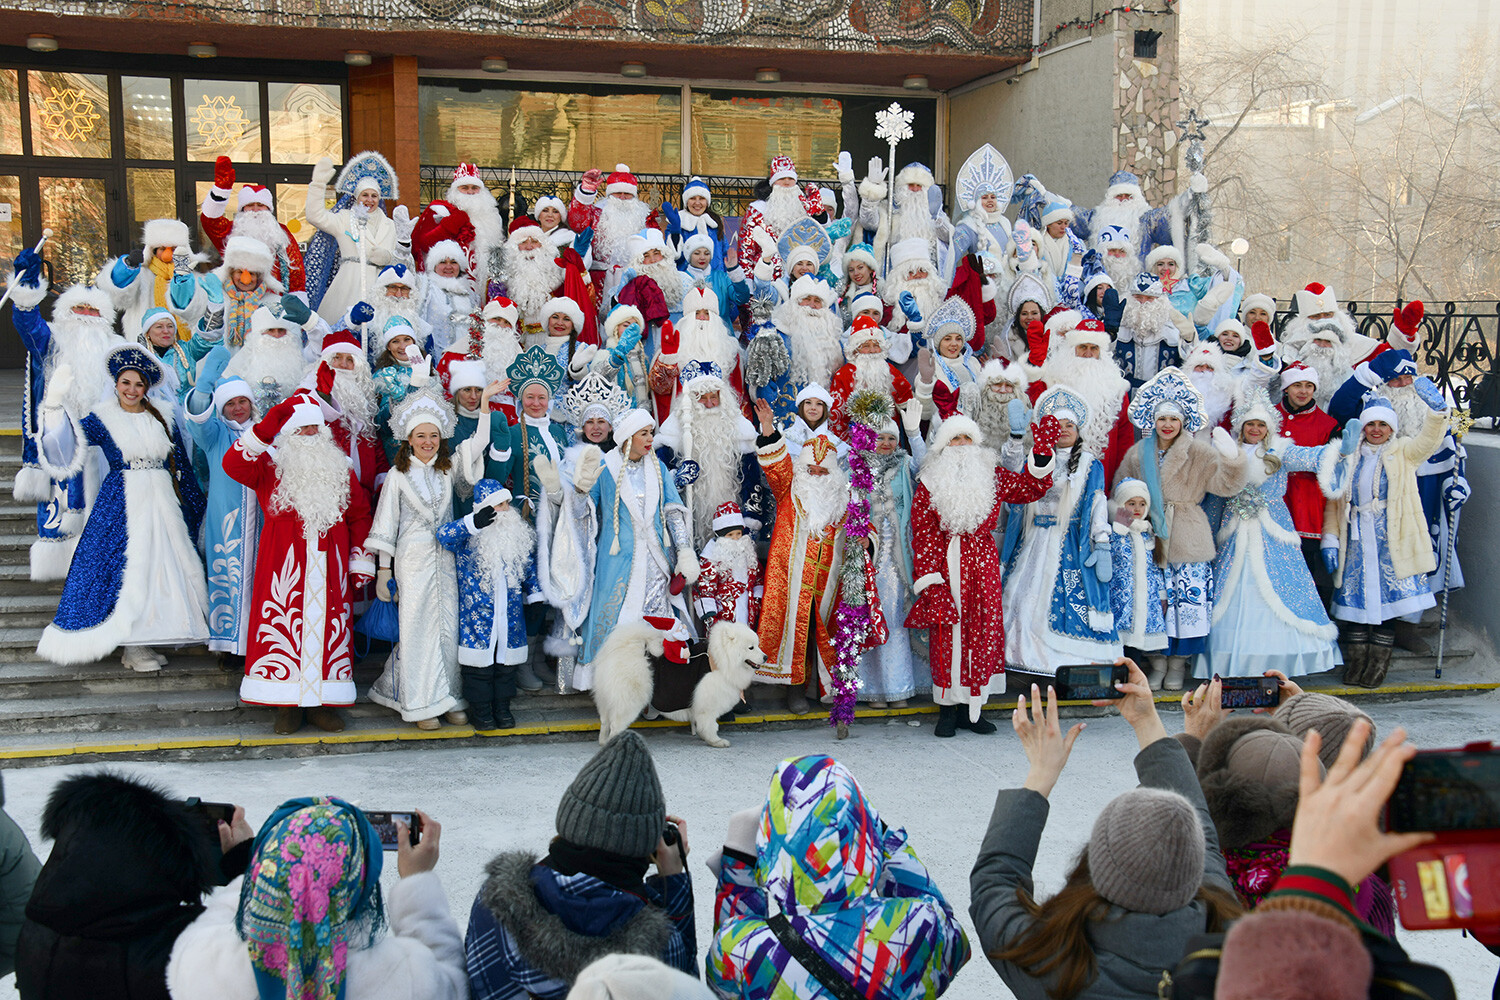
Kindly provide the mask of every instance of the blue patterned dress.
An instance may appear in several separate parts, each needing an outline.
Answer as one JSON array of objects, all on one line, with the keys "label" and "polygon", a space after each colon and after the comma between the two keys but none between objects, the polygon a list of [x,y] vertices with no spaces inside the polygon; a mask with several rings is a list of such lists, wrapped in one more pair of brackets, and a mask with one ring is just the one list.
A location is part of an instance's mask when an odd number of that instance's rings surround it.
[{"label": "blue patterned dress", "polygon": [[203,537],[203,548],[207,571],[209,643],[210,650],[245,656],[249,635],[250,603],[263,518],[256,491],[232,478],[223,468],[223,459],[247,425],[230,424],[210,403],[200,414],[191,410],[200,400],[192,398],[187,407],[188,431],[207,462],[209,475]]},{"label": "blue patterned dress", "polygon": [[1362,444],[1355,461],[1349,501],[1349,528],[1341,579],[1333,600],[1333,615],[1336,619],[1375,626],[1434,607],[1435,603],[1426,575],[1397,577],[1393,565],[1384,500],[1388,495],[1387,475],[1381,461],[1380,450]]},{"label": "blue patterned dress", "polygon": [[[478,539],[481,529],[475,528],[472,514],[440,526],[436,532],[438,543],[455,554],[459,587],[458,662],[463,667],[489,667],[495,664],[518,665],[526,661],[529,650],[524,614],[524,604],[542,602],[534,554],[527,562],[524,577],[520,578],[504,571],[491,578],[486,571],[476,545],[470,543]],[[498,592],[503,586],[504,600],[497,600]]]},{"label": "blue patterned dress", "polygon": [[1214,589],[1212,627],[1193,674],[1200,678],[1215,676],[1260,677],[1267,670],[1278,670],[1290,677],[1329,671],[1343,661],[1336,642],[1337,629],[1324,610],[1301,552],[1301,541],[1284,501],[1288,476],[1292,472],[1317,472],[1324,448],[1291,445],[1288,439],[1277,439],[1275,454],[1282,458],[1279,470],[1266,474],[1263,460],[1255,455],[1253,446],[1243,445],[1249,457],[1250,484],[1226,502],[1223,524],[1218,533],[1219,551],[1213,566]]},{"label": "blue patterned dress", "polygon": [[1111,606],[1120,638],[1127,650],[1164,653],[1167,645],[1167,628],[1163,608],[1165,597],[1165,576],[1156,564],[1153,553],[1155,537],[1148,520],[1141,518],[1129,528],[1118,524],[1113,525],[1111,538],[1112,576],[1109,586]]}]

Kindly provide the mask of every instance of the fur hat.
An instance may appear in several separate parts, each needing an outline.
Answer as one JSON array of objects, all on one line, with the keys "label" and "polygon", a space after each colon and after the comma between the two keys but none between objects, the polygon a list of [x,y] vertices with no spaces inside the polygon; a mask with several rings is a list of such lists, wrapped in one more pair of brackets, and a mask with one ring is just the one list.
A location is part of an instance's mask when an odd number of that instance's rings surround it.
[{"label": "fur hat", "polygon": [[657,772],[647,746],[640,734],[628,730],[611,739],[582,769],[564,792],[555,815],[557,833],[573,844],[631,858],[651,857],[666,825],[664,799]]},{"label": "fur hat", "polygon": [[1121,225],[1109,225],[1102,228],[1096,236],[1096,243],[1101,250],[1114,249],[1122,249],[1127,250],[1131,249],[1132,237],[1130,231]]},{"label": "fur hat", "polygon": [[493,319],[507,319],[513,327],[518,322],[519,312],[518,307],[509,299],[502,296],[491,300],[484,306],[481,318],[487,322]]},{"label": "fur hat", "polygon": [[789,156],[779,155],[772,158],[769,165],[768,178],[770,183],[774,185],[776,181],[785,178],[789,178],[796,182],[798,176],[794,162]]},{"label": "fur hat", "polygon": [[928,241],[918,237],[898,241],[889,249],[889,274],[902,275],[908,266],[914,263],[924,264],[929,272],[934,270],[931,259],[931,251]]},{"label": "fur hat", "polygon": [[878,272],[879,267],[872,248],[868,243],[857,243],[844,252],[842,259],[846,271],[849,264],[856,261],[865,264],[873,273]]},{"label": "fur hat", "polygon": [[584,324],[584,315],[580,307],[571,297],[560,296],[549,299],[542,307],[538,319],[545,329],[553,315],[560,313],[569,317],[573,324],[575,333],[582,332]]},{"label": "fur hat", "polygon": [[1106,199],[1111,201],[1121,194],[1132,194],[1138,198],[1143,198],[1143,192],[1138,177],[1133,172],[1126,170],[1120,170],[1111,175],[1105,195]]},{"label": "fur hat", "polygon": [[534,220],[527,216],[519,216],[511,222],[507,232],[507,246],[517,250],[526,239],[533,239],[545,246],[549,245],[545,231]]},{"label": "fur hat", "polygon": [[214,272],[223,281],[231,281],[231,272],[235,270],[247,270],[259,275],[267,289],[279,293],[284,289],[276,273],[274,256],[265,243],[255,238],[231,235],[225,242],[221,266]]},{"label": "fur hat", "polygon": [[1112,509],[1120,507],[1126,502],[1132,499],[1144,499],[1149,503],[1150,498],[1149,489],[1146,483],[1138,478],[1126,477],[1118,481],[1110,497]]},{"label": "fur hat", "polygon": [[1153,272],[1160,261],[1169,259],[1175,261],[1180,271],[1184,266],[1183,256],[1176,247],[1168,244],[1163,244],[1153,249],[1146,258],[1146,268]]},{"label": "fur hat", "polygon": [[819,256],[816,248],[807,244],[800,244],[791,248],[784,263],[788,269],[800,262],[810,262],[816,267],[819,262]]},{"label": "fur hat", "polygon": [[970,437],[974,445],[980,445],[984,443],[982,431],[974,420],[961,414],[957,414],[942,421],[933,433],[933,439],[929,447],[929,454],[941,452],[956,436],[965,435]]},{"label": "fur hat", "polygon": [[1201,366],[1208,366],[1216,373],[1223,371],[1225,363],[1223,351],[1216,342],[1204,341],[1196,344],[1193,348],[1182,360],[1181,368],[1184,373],[1191,373]]},{"label": "fur hat", "polygon": [[684,295],[681,305],[681,314],[684,319],[694,318],[698,309],[708,309],[712,315],[718,315],[720,304],[718,297],[713,290],[705,285],[689,288]]},{"label": "fur hat", "polygon": [[176,218],[161,218],[146,221],[143,228],[143,247],[148,257],[153,250],[163,247],[181,248],[185,250],[190,249],[190,236],[188,226]]},{"label": "fur hat", "polygon": [[935,182],[934,174],[923,164],[916,161],[901,168],[897,173],[895,178],[898,189],[903,189],[909,184],[919,184],[925,188],[930,188]]},{"label": "fur hat", "polygon": [[268,209],[274,210],[274,201],[272,193],[265,185],[246,183],[241,186],[237,198],[237,210],[244,210],[247,206],[256,204],[261,205]]},{"label": "fur hat", "polygon": [[1102,356],[1110,356],[1113,342],[1099,320],[1083,320],[1065,334],[1064,343],[1069,349],[1087,345],[1096,346],[1100,351]]},{"label": "fur hat", "polygon": [[628,238],[627,245],[630,258],[633,262],[639,263],[645,254],[652,249],[659,251],[664,257],[670,256],[671,252],[665,242],[665,238],[661,230],[653,227],[649,227],[640,233],[634,234]]},{"label": "fur hat", "polygon": [[683,187],[681,195],[681,203],[684,208],[688,200],[694,197],[702,197],[711,201],[711,191],[709,185],[699,176],[693,175]]},{"label": "fur hat", "polygon": [[470,360],[459,351],[459,357],[446,365],[448,380],[448,390],[452,395],[464,388],[483,388],[489,383],[483,361],[479,360]]},{"label": "fur hat", "polygon": [[395,285],[399,285],[409,288],[415,288],[415,277],[410,268],[403,264],[397,263],[392,263],[380,269],[375,282],[375,287],[383,290]]},{"label": "fur hat", "polygon": [[1271,910],[1247,914],[1232,925],[1225,937],[1214,990],[1215,1000],[1363,1000],[1371,994],[1373,960],[1358,931],[1348,924],[1308,912],[1293,910]]},{"label": "fur hat", "polygon": [[297,328],[295,324],[285,318],[276,316],[270,309],[264,306],[260,306],[252,313],[250,324],[251,332],[255,334],[262,334],[271,329],[281,329],[289,332]]},{"label": "fur hat", "polygon": [[1041,217],[1041,223],[1044,228],[1054,222],[1065,221],[1070,223],[1074,220],[1075,216],[1072,206],[1065,202],[1055,201],[1046,205]]},{"label": "fur hat", "polygon": [[799,391],[794,401],[794,408],[799,409],[804,402],[815,399],[822,401],[826,408],[832,409],[833,401],[832,396],[826,388],[814,382],[811,382]]},{"label": "fur hat", "polygon": [[702,981],[667,965],[657,958],[634,954],[614,953],[595,960],[579,973],[567,995],[570,1000],[712,1000],[713,994]]},{"label": "fur hat", "polygon": [[1239,314],[1242,321],[1249,310],[1258,308],[1265,310],[1270,317],[1270,321],[1274,323],[1277,312],[1276,302],[1272,297],[1264,293],[1253,293],[1245,296],[1242,301]]},{"label": "fur hat", "polygon": [[884,314],[885,302],[878,296],[868,292],[864,292],[855,296],[849,303],[849,310],[851,315],[856,315],[862,312],[875,311],[878,318]]},{"label": "fur hat", "polygon": [[1114,287],[1113,279],[1105,272],[1101,271],[1090,278],[1083,288],[1083,297],[1086,301],[1095,289],[1101,286]]},{"label": "fur hat", "polygon": [[633,195],[638,193],[638,183],[636,178],[631,172],[629,167],[623,163],[617,163],[615,170],[606,177],[605,195],[612,195],[618,193],[627,193]]},{"label": "fur hat", "polygon": [[624,326],[633,323],[640,325],[644,331],[646,324],[644,317],[640,310],[634,306],[621,304],[617,306],[608,313],[603,325],[603,331],[607,340],[615,339],[619,330]]},{"label": "fur hat", "polygon": [[1009,361],[996,357],[986,361],[981,369],[977,382],[981,385],[988,385],[998,381],[1008,382],[1016,386],[1018,398],[1026,389],[1029,384],[1024,364]]},{"label": "fur hat", "polygon": [[75,284],[64,290],[53,303],[50,313],[53,323],[67,322],[73,309],[80,306],[92,307],[97,310],[101,318],[112,325],[116,318],[117,313],[111,297],[107,291],[88,284]]},{"label": "fur hat", "polygon": [[539,198],[531,205],[533,216],[537,216],[544,209],[551,208],[559,213],[562,219],[561,225],[566,225],[567,208],[563,201],[555,196],[548,195]]},{"label": "fur hat", "polygon": [[1242,341],[1250,339],[1248,332],[1240,321],[1232,317],[1225,317],[1214,326],[1212,332],[1216,339],[1222,332],[1229,330],[1238,334]]},{"label": "fur hat", "polygon": [[1359,425],[1361,432],[1371,422],[1382,421],[1388,424],[1394,432],[1399,432],[1400,426],[1399,417],[1391,402],[1387,398],[1379,396],[1372,396],[1367,399],[1364,407],[1359,415]]},{"label": "fur hat", "polygon": [[1197,759],[1197,773],[1223,848],[1233,849],[1264,839],[1277,831],[1290,828],[1298,800],[1301,740],[1274,717],[1238,714],[1220,721],[1205,737]]},{"label": "fur hat", "polygon": [[1100,897],[1131,912],[1160,915],[1185,907],[1196,895],[1202,883],[1206,841],[1197,810],[1182,794],[1143,786],[1116,797],[1105,806],[1094,823],[1086,853],[1091,881]]},{"label": "fur hat", "polygon": [[1318,282],[1309,283],[1304,289],[1296,292],[1294,297],[1298,315],[1305,317],[1325,313],[1335,313],[1339,311],[1337,296],[1332,289]]},{"label": "fur hat", "polygon": [[377,334],[375,338],[375,349],[378,354],[387,350],[391,341],[397,336],[403,335],[411,337],[414,342],[418,340],[416,332],[411,325],[399,317],[392,317]]},{"label": "fur hat", "polygon": [[424,271],[429,274],[433,274],[438,263],[450,260],[459,264],[462,273],[469,273],[468,256],[457,241],[444,239],[435,243],[427,250],[424,261]]},{"label": "fur hat", "polygon": [[1290,698],[1278,707],[1273,717],[1301,739],[1310,731],[1317,731],[1321,737],[1319,757],[1326,769],[1333,765],[1354,722],[1363,719],[1371,725],[1362,756],[1367,756],[1374,748],[1376,737],[1375,725],[1370,716],[1351,702],[1326,694],[1315,692],[1304,692]]},{"label": "fur hat", "polygon": [[812,274],[803,274],[791,286],[789,294],[789,300],[797,304],[803,297],[814,296],[822,300],[825,306],[832,301],[833,293],[827,283],[817,278]]}]

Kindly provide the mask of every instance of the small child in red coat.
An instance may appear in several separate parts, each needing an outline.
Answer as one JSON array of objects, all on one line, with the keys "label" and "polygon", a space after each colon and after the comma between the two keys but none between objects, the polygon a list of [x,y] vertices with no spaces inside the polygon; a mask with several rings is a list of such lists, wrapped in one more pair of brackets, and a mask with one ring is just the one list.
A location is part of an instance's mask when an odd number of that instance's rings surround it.
[{"label": "small child in red coat", "polygon": [[763,592],[762,574],[754,541],[746,529],[746,522],[738,503],[727,501],[717,507],[712,523],[715,536],[704,548],[700,563],[700,573],[694,589],[696,610],[701,618],[705,634],[719,622],[735,622],[757,629]]},{"label": "small child in red coat", "polygon": [[[1339,422],[1318,406],[1315,399],[1320,379],[1316,370],[1300,362],[1294,362],[1283,368],[1280,378],[1282,398],[1277,408],[1282,417],[1281,435],[1292,439],[1296,445],[1317,446],[1325,445],[1339,428]],[[1323,603],[1327,605],[1332,593],[1332,582],[1320,553],[1326,499],[1314,473],[1294,472],[1289,474],[1285,499],[1294,527],[1300,536],[1303,555]]]}]

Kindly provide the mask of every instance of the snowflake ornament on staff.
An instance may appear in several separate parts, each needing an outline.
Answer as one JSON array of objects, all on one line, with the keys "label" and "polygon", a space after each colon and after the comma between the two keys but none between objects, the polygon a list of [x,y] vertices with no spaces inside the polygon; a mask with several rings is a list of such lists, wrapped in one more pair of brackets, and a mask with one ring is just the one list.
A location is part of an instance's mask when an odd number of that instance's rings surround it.
[{"label": "snowflake ornament on staff", "polygon": [[[887,172],[888,181],[887,206],[888,218],[894,221],[895,199],[895,182],[897,167],[895,158],[896,148],[900,141],[910,139],[912,135],[911,124],[914,118],[914,112],[903,109],[899,103],[893,101],[888,108],[875,112],[877,127],[874,134],[877,139],[885,141],[889,149]],[[889,254],[889,240],[885,250],[887,269]]]},{"label": "snowflake ornament on staff", "polygon": [[1205,162],[1203,143],[1206,129],[1211,123],[1193,108],[1188,110],[1184,118],[1174,124],[1181,133],[1181,141],[1188,143],[1184,161],[1190,173],[1191,194],[1188,203],[1184,245],[1185,261],[1184,274],[1193,274],[1198,265],[1196,247],[1202,243],[1211,243],[1212,210],[1207,191],[1207,184],[1202,172]]}]

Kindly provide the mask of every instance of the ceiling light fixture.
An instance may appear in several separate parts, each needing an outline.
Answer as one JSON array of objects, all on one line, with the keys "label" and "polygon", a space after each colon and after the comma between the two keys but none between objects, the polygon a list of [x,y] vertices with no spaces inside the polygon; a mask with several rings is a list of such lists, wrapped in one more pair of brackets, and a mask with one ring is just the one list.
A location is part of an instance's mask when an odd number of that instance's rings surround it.
[{"label": "ceiling light fixture", "polygon": [[508,59],[501,57],[489,57],[482,60],[480,66],[482,71],[490,73],[503,73],[508,71]]},{"label": "ceiling light fixture", "polygon": [[366,67],[372,64],[372,56],[370,52],[363,50],[347,50],[344,54],[344,61],[348,66],[355,67]]},{"label": "ceiling light fixture", "polygon": [[190,57],[199,58],[214,58],[219,54],[215,44],[207,42],[193,42],[188,45],[187,49],[187,53]]},{"label": "ceiling light fixture", "polygon": [[630,78],[641,78],[647,75],[647,68],[644,63],[636,61],[628,61],[621,64],[620,69],[621,75]]},{"label": "ceiling light fixture", "polygon": [[37,52],[55,52],[58,48],[58,42],[54,36],[45,34],[29,34],[26,41],[26,46],[29,50]]},{"label": "ceiling light fixture", "polygon": [[902,86],[908,90],[925,90],[929,88],[929,80],[925,75],[915,74],[904,77]]},{"label": "ceiling light fixture", "polygon": [[765,68],[760,68],[755,71],[755,81],[759,83],[776,83],[780,82],[782,78],[779,69],[767,67]]}]

